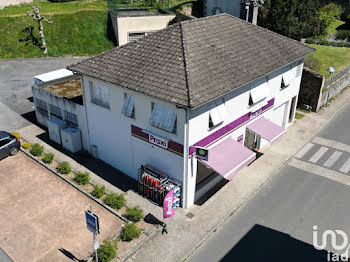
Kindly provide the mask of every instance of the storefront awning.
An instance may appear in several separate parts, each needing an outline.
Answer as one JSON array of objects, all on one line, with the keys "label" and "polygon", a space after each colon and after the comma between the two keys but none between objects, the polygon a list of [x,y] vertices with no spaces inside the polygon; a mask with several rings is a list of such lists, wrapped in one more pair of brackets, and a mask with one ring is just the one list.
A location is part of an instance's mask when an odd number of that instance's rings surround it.
[{"label": "storefront awning", "polygon": [[208,166],[228,180],[231,180],[233,176],[243,168],[249,164],[256,159],[256,153],[255,153],[242,145],[231,138],[228,138],[219,144],[209,150],[208,161],[201,160],[204,164]]},{"label": "storefront awning", "polygon": [[285,129],[274,123],[264,117],[261,117],[255,121],[251,124],[247,126],[248,129],[255,133],[259,135],[270,142],[274,142],[278,140],[280,138],[286,133],[286,129]]}]

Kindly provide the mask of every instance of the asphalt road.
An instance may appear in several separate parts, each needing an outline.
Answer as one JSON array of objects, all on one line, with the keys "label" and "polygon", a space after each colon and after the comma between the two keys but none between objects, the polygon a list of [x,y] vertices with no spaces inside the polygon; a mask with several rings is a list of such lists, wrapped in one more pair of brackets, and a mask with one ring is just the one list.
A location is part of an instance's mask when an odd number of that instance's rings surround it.
[{"label": "asphalt road", "polygon": [[[350,239],[350,221],[349,216],[350,205],[349,201],[350,193],[350,188],[346,185],[325,177],[321,174],[315,174],[314,170],[306,171],[287,165],[281,172],[273,177],[245,204],[232,216],[188,259],[192,262],[215,261],[321,261],[327,261],[327,251],[336,252],[330,242],[330,237],[327,243],[326,251],[318,251],[313,246],[313,226],[317,225],[318,240],[321,245],[321,234],[328,229],[332,230],[339,229],[344,231]],[[322,138],[343,143],[350,145],[350,106],[348,105],[317,135]],[[337,243],[342,244],[341,239],[338,235]],[[350,180],[350,175],[342,175]]]},{"label": "asphalt road", "polygon": [[33,77],[32,76],[67,67],[66,66],[81,60],[82,58],[36,58],[32,59],[24,59],[0,60],[0,130],[4,130],[11,131],[29,125],[33,117],[33,109],[31,84],[33,84]]}]

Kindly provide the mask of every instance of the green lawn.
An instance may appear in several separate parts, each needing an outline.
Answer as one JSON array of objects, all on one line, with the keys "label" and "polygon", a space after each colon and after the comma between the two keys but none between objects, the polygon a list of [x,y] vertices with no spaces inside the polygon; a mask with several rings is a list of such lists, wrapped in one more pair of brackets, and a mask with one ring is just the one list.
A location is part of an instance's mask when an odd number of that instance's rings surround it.
[{"label": "green lawn", "polygon": [[338,73],[345,68],[350,65],[350,48],[338,47],[324,46],[311,44],[310,46],[318,50],[314,53],[309,56],[313,56],[317,58],[318,58],[321,64],[321,69],[320,67],[319,73],[325,75],[328,79],[329,75],[327,69],[333,65],[335,69],[335,73]]},{"label": "green lawn", "polygon": [[[44,31],[48,48],[48,56],[58,57],[59,56],[85,56],[94,55],[112,48],[115,46],[111,27],[107,27],[107,20],[108,16],[106,11],[82,11],[70,14],[61,14],[51,16],[53,23],[51,24],[44,23]],[[3,41],[0,41],[0,58],[43,57],[45,56],[38,46],[34,45],[32,41],[26,41],[20,42],[20,39],[24,39],[28,35],[22,31],[27,27],[34,26],[34,36],[40,41],[38,34],[37,25],[30,16],[21,16],[19,17],[0,17],[0,34]]]},{"label": "green lawn", "polygon": [[300,119],[304,117],[306,115],[301,114],[297,112],[295,115],[295,119]]}]

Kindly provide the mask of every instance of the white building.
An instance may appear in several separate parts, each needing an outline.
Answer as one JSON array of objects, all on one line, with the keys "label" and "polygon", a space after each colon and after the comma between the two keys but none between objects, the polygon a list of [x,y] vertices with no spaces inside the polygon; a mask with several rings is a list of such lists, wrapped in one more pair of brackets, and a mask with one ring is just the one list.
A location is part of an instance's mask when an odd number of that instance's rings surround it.
[{"label": "white building", "polygon": [[109,14],[111,19],[114,32],[119,46],[123,45],[131,41],[137,40],[151,33],[166,28],[169,22],[175,18],[175,14],[171,12],[150,6],[142,6],[139,8],[137,8],[131,4],[129,7],[120,8],[113,0],[108,0],[108,4]]},{"label": "white building", "polygon": [[257,24],[257,19],[259,7],[261,7],[264,2],[263,0],[203,0],[203,4],[204,16],[217,15],[215,14],[226,13],[235,16],[253,23],[253,24]]},{"label": "white building", "polygon": [[[162,172],[182,184],[182,207],[187,208],[223,179],[230,180],[236,173],[255,159],[255,149],[259,149],[269,142],[277,142],[285,133],[287,127],[293,123],[298,96],[304,56],[312,52],[312,48],[226,14],[178,23],[139,40],[111,50],[68,67],[72,71],[82,76],[83,94],[89,133],[89,150],[97,157],[137,180],[140,167],[146,165]],[[209,161],[201,160],[194,153],[197,147],[209,150]]]},{"label": "white building", "polygon": [[48,127],[48,120],[54,118],[62,120],[65,122],[67,127],[72,127],[78,129],[80,132],[81,142],[82,148],[88,151],[90,147],[89,145],[86,115],[82,93],[81,77],[73,75],[72,72],[66,69],[61,69],[59,70],[40,75],[34,77],[34,83],[32,87],[32,91],[37,121],[43,126]]}]

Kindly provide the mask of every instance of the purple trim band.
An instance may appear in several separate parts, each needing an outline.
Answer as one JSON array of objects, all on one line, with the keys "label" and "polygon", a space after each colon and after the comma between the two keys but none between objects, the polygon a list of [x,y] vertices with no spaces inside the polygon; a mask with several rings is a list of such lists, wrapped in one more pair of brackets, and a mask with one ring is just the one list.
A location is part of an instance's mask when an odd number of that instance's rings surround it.
[{"label": "purple trim band", "polygon": [[[168,140],[168,148],[166,149],[160,146],[157,147],[159,147],[163,149],[171,152],[183,157],[184,147],[184,146],[178,143],[171,140]],[[146,142],[150,143],[149,141],[149,134],[143,131],[144,130],[140,128],[133,125],[131,125],[131,135],[145,141]],[[156,146],[158,145],[151,143],[151,144]]]},{"label": "purple trim band", "polygon": [[206,147],[228,135],[237,129],[244,124],[245,124],[262,114],[271,108],[274,104],[274,98],[267,102],[267,104],[258,110],[254,112],[249,112],[218,130],[212,134],[206,137],[189,147],[189,157],[193,154],[195,153],[195,147]]}]

